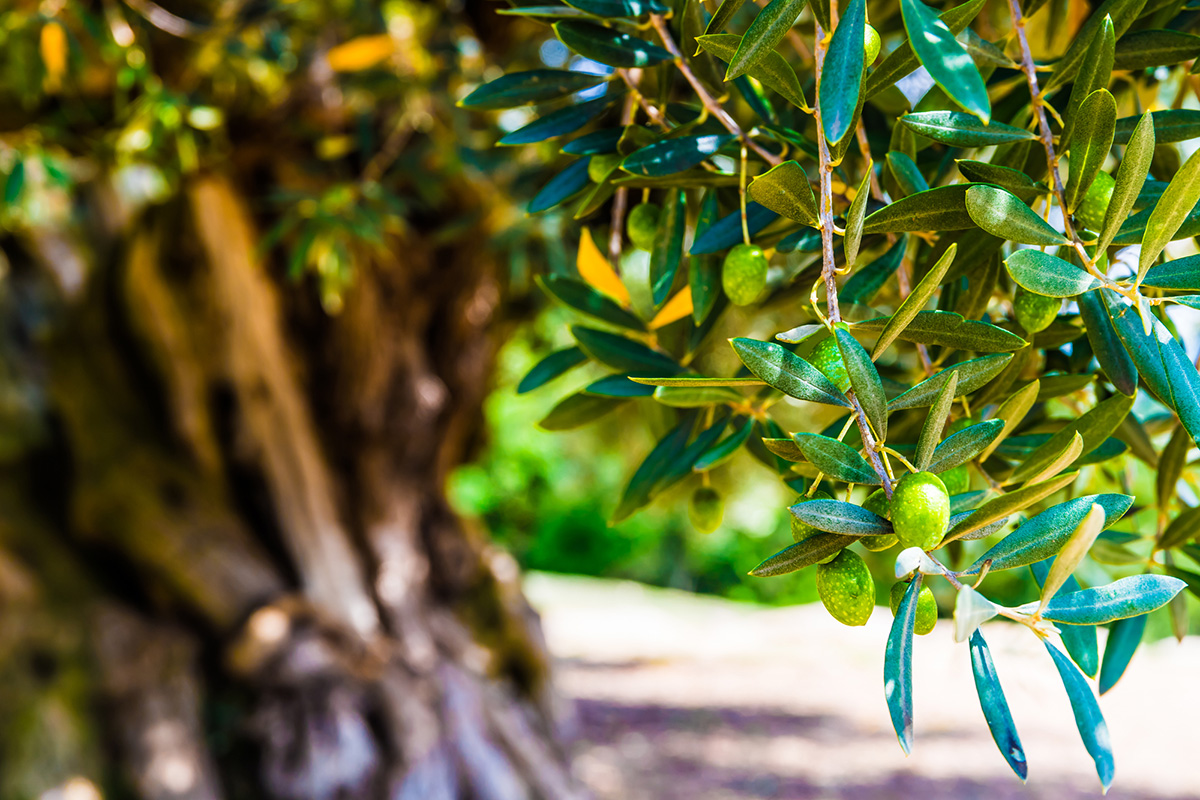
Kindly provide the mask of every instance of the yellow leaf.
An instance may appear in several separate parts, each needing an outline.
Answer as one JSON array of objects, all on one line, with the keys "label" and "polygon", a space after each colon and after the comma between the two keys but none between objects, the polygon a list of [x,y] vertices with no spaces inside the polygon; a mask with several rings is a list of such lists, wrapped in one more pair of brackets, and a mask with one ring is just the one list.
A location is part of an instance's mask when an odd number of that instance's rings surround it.
[{"label": "yellow leaf", "polygon": [[334,47],[328,51],[327,60],[330,68],[337,72],[353,72],[367,69],[380,63],[392,56],[395,51],[395,41],[390,35],[380,34],[355,38]]},{"label": "yellow leaf", "polygon": [[651,330],[655,330],[679,320],[691,314],[693,310],[693,304],[690,286],[686,286],[666,303],[654,318],[649,322],[648,326]]},{"label": "yellow leaf", "polygon": [[58,22],[50,21],[41,28],[39,48],[46,72],[44,84],[47,93],[56,93],[60,87],[62,79],[66,72],[67,64],[68,44],[66,34],[62,26]]},{"label": "yellow leaf", "polygon": [[600,292],[627,306],[630,302],[630,296],[627,289],[616,272],[603,255],[595,243],[588,228],[583,227],[577,259],[577,269],[584,281]]}]

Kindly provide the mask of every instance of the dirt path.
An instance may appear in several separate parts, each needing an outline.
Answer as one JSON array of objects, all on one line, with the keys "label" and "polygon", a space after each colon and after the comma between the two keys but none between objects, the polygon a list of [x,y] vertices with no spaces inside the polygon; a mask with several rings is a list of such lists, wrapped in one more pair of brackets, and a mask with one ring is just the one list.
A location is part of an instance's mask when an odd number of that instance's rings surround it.
[{"label": "dirt path", "polygon": [[[882,654],[891,617],[886,608],[878,608],[866,628],[849,629],[831,620],[819,605],[772,610],[622,582],[534,574],[528,577],[527,592],[542,614],[548,642],[560,661],[559,684],[575,700],[579,773],[600,798],[619,800],[701,800],[870,798],[1071,800],[1101,795],[1091,762],[1078,737],[1067,699],[1047,653],[1027,631],[1001,623],[984,627],[1030,763],[1029,784],[1023,787],[993,746],[976,699],[967,648],[953,642],[950,622],[942,620],[932,635],[918,639],[914,658],[915,748],[907,759],[895,741],[882,695]],[[1109,798],[1200,798],[1200,691],[1200,637],[1167,641],[1141,648],[1121,683],[1101,701],[1114,741],[1118,777]]]}]

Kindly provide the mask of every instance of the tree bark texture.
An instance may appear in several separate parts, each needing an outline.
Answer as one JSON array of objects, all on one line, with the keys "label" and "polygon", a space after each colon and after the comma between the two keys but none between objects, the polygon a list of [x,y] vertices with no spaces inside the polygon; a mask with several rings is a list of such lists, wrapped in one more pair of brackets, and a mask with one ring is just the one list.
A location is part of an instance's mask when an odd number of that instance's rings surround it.
[{"label": "tree bark texture", "polygon": [[482,221],[449,244],[435,245],[414,233],[390,243],[391,256],[362,260],[339,315],[323,313],[310,287],[282,279],[260,255],[258,225],[234,176],[209,173],[191,178],[179,199],[113,228],[108,245],[87,248],[66,239],[32,237],[17,246],[3,302],[9,319],[3,367],[27,377],[28,403],[46,408],[36,446],[11,448],[0,469],[0,797],[30,798],[81,779],[144,800],[232,798],[450,800],[580,797],[557,737],[558,715],[536,618],[521,596],[516,565],[449,509],[442,488],[448,472],[468,456],[477,439],[497,338],[500,286]]}]

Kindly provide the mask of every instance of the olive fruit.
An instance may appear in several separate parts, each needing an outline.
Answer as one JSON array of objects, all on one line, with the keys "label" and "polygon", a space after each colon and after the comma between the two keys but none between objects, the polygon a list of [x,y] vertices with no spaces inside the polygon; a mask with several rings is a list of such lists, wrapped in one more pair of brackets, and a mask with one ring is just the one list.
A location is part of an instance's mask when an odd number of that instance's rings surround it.
[{"label": "olive fruit", "polygon": [[1013,302],[1014,313],[1017,320],[1025,330],[1031,333],[1036,333],[1045,329],[1055,320],[1063,300],[1033,293],[1022,289],[1018,289]]},{"label": "olive fruit", "polygon": [[849,550],[843,550],[830,563],[818,565],[816,582],[818,594],[827,611],[837,620],[849,626],[861,626],[866,624],[873,610],[875,598],[874,582],[866,564],[860,556]]},{"label": "olive fruit", "polygon": [[[804,541],[814,535],[822,532],[803,521],[793,515],[791,519],[791,531],[793,540],[797,543]],[[801,497],[796,504],[818,499],[833,499],[831,495],[824,491],[819,490],[811,497]],[[818,563],[827,563],[835,559],[838,553],[834,553]]]},{"label": "olive fruit", "polygon": [[970,477],[967,465],[963,464],[940,473],[939,475],[949,495],[952,496],[962,494],[969,490],[970,482]]},{"label": "olive fruit", "polygon": [[906,548],[915,546],[927,551],[933,549],[942,541],[950,516],[949,496],[943,481],[930,471],[905,474],[896,485],[890,505],[891,519],[896,534],[902,547]]},{"label": "olive fruit", "polygon": [[723,519],[724,505],[722,495],[711,487],[699,487],[693,492],[689,505],[689,516],[694,527],[701,533],[713,533],[721,524]]},{"label": "olive fruit", "polygon": [[724,291],[732,304],[740,306],[748,305],[754,302],[765,288],[768,269],[768,262],[762,250],[752,245],[741,244],[732,248],[725,258],[722,267],[722,283]]},{"label": "olive fruit", "polygon": [[[925,635],[933,631],[936,624],[938,611],[936,601],[932,592],[928,586],[922,586],[918,594],[914,630],[917,635]],[[908,581],[901,581],[894,584],[891,589],[889,603],[893,617],[898,613],[900,604],[909,585]]]},{"label": "olive fruit", "polygon": [[822,341],[811,353],[808,360],[815,367],[841,391],[846,392],[851,387],[851,381],[835,337],[831,336]]},{"label": "olive fruit", "polygon": [[1111,199],[1115,184],[1115,179],[1107,173],[1099,171],[1074,213],[1075,217],[1087,228],[1094,231],[1100,231],[1103,227],[1108,206]]},{"label": "olive fruit", "polygon": [[629,213],[626,224],[629,237],[634,246],[643,250],[651,250],[654,246],[661,214],[661,209],[657,204],[645,202],[634,207]]}]

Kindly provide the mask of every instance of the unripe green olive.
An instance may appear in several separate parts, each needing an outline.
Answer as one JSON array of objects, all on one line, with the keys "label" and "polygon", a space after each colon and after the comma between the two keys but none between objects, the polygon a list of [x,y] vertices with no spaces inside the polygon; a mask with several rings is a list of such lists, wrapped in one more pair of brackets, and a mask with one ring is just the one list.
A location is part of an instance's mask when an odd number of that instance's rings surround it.
[{"label": "unripe green olive", "polygon": [[722,268],[722,284],[726,295],[734,305],[742,306],[752,304],[765,289],[768,269],[768,262],[761,248],[752,245],[740,244],[731,249],[724,260]]},{"label": "unripe green olive", "polygon": [[[931,589],[927,586],[922,586],[918,594],[914,630],[917,635],[925,635],[933,631],[936,624],[938,611],[936,601]],[[890,594],[889,603],[893,617],[898,613],[900,604],[909,585],[908,581],[899,581],[893,585]]]},{"label": "unripe green olive", "polygon": [[635,206],[629,213],[626,224],[629,237],[634,246],[643,250],[652,250],[654,245],[662,209],[656,204],[647,202]]},{"label": "unripe green olive", "polygon": [[950,516],[949,495],[944,484],[938,476],[929,472],[905,474],[896,485],[890,505],[891,517],[894,530],[902,547],[906,548],[915,546],[927,551],[936,548],[943,538]]}]

